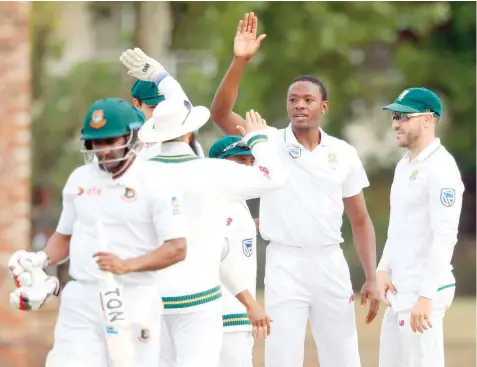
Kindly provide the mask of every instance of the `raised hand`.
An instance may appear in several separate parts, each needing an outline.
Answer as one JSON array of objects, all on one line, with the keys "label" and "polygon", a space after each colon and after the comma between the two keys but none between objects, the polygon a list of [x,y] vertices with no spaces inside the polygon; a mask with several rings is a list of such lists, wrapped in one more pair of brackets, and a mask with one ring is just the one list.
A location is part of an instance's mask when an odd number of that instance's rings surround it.
[{"label": "raised hand", "polygon": [[257,37],[258,18],[253,12],[245,14],[245,19],[240,21],[238,25],[237,32],[234,41],[234,53],[235,57],[239,58],[243,58],[249,60],[256,52],[259,48],[262,41],[266,36],[266,34],[263,34]]},{"label": "raised hand", "polygon": [[246,118],[243,126],[239,125],[236,126],[242,136],[244,137],[250,133],[265,129],[267,126],[266,121],[261,117],[259,113],[254,111],[255,110],[251,110],[246,113]]},{"label": "raised hand", "polygon": [[128,75],[132,76],[138,79],[146,81],[156,81],[159,76],[163,73],[166,73],[166,71],[160,63],[154,59],[148,56],[139,48],[135,48],[134,50],[129,49],[123,52],[121,56],[120,55],[120,60],[123,64],[128,70]]}]

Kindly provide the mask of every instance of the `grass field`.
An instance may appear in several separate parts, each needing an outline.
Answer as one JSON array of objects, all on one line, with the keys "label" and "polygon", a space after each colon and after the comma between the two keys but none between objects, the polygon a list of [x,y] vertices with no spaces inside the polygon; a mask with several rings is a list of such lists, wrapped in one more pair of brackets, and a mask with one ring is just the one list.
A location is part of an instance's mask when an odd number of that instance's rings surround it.
[{"label": "grass field", "polygon": [[[471,367],[476,366],[476,302],[475,298],[456,298],[448,311],[444,320],[445,328],[445,341],[446,367]],[[359,344],[361,356],[361,362],[363,367],[378,367],[378,358],[379,338],[382,314],[384,307],[381,307],[380,313],[372,324],[368,326],[364,324],[364,320],[365,312],[359,309],[359,297],[355,297],[358,302],[355,302],[359,339]],[[303,367],[315,367],[319,366],[317,360],[316,351],[312,337],[308,329],[305,345],[305,360]],[[260,367],[264,366],[264,341],[258,341],[255,343],[254,356],[254,367]],[[300,367],[302,366],[289,366],[292,367]]]}]

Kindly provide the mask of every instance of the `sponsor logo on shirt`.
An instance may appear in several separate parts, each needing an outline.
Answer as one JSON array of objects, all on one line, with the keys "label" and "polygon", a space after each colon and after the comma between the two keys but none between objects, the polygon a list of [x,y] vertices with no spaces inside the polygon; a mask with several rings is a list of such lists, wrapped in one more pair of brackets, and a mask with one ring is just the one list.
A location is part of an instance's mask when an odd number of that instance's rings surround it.
[{"label": "sponsor logo on shirt", "polygon": [[135,190],[134,190],[130,188],[125,188],[125,192],[123,194],[121,198],[126,201],[129,202],[135,201],[137,198]]},{"label": "sponsor logo on shirt", "polygon": [[231,217],[227,218],[226,225],[226,226],[230,226],[233,221],[233,220]]},{"label": "sponsor logo on shirt", "polygon": [[335,170],[336,170],[339,163],[338,161],[338,157],[336,153],[329,153],[328,156],[328,162],[332,169]]},{"label": "sponsor logo on shirt", "polygon": [[400,327],[404,326],[404,322],[405,324],[404,320],[400,320],[399,322],[399,326],[402,326]]},{"label": "sponsor logo on shirt", "polygon": [[172,196],[171,203],[173,215],[177,215],[181,213],[181,208],[177,198],[174,196],[173,198]]},{"label": "sponsor logo on shirt", "polygon": [[86,189],[82,188],[84,187],[78,186],[77,196],[81,196],[81,195],[85,194],[88,196],[100,196],[101,194],[101,189],[94,186]]},{"label": "sponsor logo on shirt", "polygon": [[243,252],[245,256],[249,257],[252,255],[253,251],[253,239],[249,238],[251,239],[244,239],[242,242]]},{"label": "sponsor logo on shirt", "polygon": [[259,166],[260,171],[264,173],[264,175],[268,177],[269,176],[269,172],[267,168],[262,166]]},{"label": "sponsor logo on shirt", "polygon": [[355,293],[353,292],[350,297],[349,299],[349,303],[353,303],[355,299]]},{"label": "sponsor logo on shirt", "polygon": [[440,199],[441,203],[446,207],[451,207],[455,202],[455,190],[450,188],[443,188],[442,190],[441,188]]},{"label": "sponsor logo on shirt", "polygon": [[291,146],[288,148],[290,156],[295,159],[299,158],[301,155],[301,148],[297,146]]}]

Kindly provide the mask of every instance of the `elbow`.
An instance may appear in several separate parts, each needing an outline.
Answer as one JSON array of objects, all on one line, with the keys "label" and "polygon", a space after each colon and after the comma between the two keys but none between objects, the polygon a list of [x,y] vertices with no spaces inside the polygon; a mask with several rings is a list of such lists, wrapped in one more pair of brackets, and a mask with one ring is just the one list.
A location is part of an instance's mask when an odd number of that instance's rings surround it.
[{"label": "elbow", "polygon": [[351,221],[351,225],[354,231],[355,230],[369,230],[374,232],[374,227],[372,223],[371,219],[368,213],[367,212],[355,218]]}]

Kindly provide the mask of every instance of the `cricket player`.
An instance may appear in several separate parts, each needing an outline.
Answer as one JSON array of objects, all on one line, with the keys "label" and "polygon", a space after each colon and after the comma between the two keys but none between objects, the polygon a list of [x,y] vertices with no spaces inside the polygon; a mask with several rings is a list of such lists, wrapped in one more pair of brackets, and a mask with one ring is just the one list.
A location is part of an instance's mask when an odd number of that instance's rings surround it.
[{"label": "cricket player", "polygon": [[[366,281],[361,289],[361,308],[365,307],[367,300],[371,300],[366,322],[370,323],[376,316],[379,305],[376,292],[376,254],[374,229],[367,210],[362,190],[369,185],[366,173],[355,149],[347,143],[325,133],[320,127],[321,116],[328,111],[327,92],[323,82],[311,76],[302,76],[295,79],[289,87],[287,98],[287,111],[291,124],[285,129],[270,129],[269,139],[280,152],[280,157],[290,177],[284,186],[260,199],[259,229],[263,238],[270,241],[266,254],[265,299],[266,311],[274,321],[270,337],[266,340],[265,363],[267,367],[282,367],[299,366],[303,364],[304,344],[307,321],[309,320],[321,367],[359,367],[360,361],[353,301],[354,297],[348,266],[340,246],[343,241],[341,234],[342,216],[345,210],[351,224],[355,246],[366,276]],[[239,126],[243,125],[243,118],[233,112],[240,79],[249,60],[257,51],[266,35],[257,36],[257,16],[246,13],[244,21],[240,21],[234,41],[234,59],[216,93],[211,108],[212,118],[226,134],[235,135]]]},{"label": "cricket player", "polygon": [[[165,324],[161,357],[163,366],[216,366],[219,361],[222,338],[222,314],[219,300],[221,296],[221,281],[242,304],[246,305],[249,319],[260,335],[268,335],[270,331],[270,320],[247,288],[247,283],[237,267],[221,267],[219,271],[223,241],[226,236],[226,219],[229,213],[229,203],[258,197],[277,188],[285,182],[286,177],[273,149],[268,144],[268,137],[263,133],[266,123],[256,112],[249,112],[247,122],[240,131],[245,141],[258,154],[256,167],[248,167],[225,161],[202,159],[194,154],[190,146],[190,135],[208,121],[211,112],[205,107],[193,107],[188,100],[166,99],[153,110],[153,118],[147,121],[139,132],[139,139],[146,143],[161,144],[161,154],[151,160],[169,167],[184,193],[184,213],[189,218],[188,255],[183,263],[161,272],[159,282],[163,296]],[[121,61],[129,70],[128,74],[142,80],[157,81],[164,69],[159,63],[139,50],[128,50],[121,55]],[[206,331],[207,338],[202,337]]]},{"label": "cricket player", "polygon": [[[221,267],[238,266],[245,270],[243,275],[254,298],[256,294],[257,259],[256,254],[256,227],[246,201],[233,203],[230,207],[230,213],[227,222],[228,236],[227,234],[225,252],[222,257]],[[252,326],[248,318],[245,306],[238,301],[231,292],[225,288],[223,292],[222,313],[224,332],[219,367],[253,367],[253,356],[252,356],[254,341],[252,333]],[[215,142],[210,149],[208,157],[228,160],[248,166],[253,166],[254,158],[250,148],[242,142],[242,138],[238,136],[224,136]]]},{"label": "cricket player", "polygon": [[408,150],[396,167],[390,195],[390,215],[387,241],[377,271],[377,281],[380,298],[388,307],[384,314],[381,332],[379,367],[444,367],[443,318],[454,297],[455,289],[455,279],[452,272],[451,260],[456,243],[464,188],[456,161],[436,137],[435,129],[442,115],[441,99],[433,92],[425,88],[410,88],[403,91],[393,103],[382,108],[392,112],[392,126],[395,132],[398,146]]},{"label": "cricket player", "polygon": [[[85,146],[84,152],[88,163],[76,169],[70,176],[63,190],[63,208],[56,231],[49,240],[44,251],[33,253],[21,251],[14,254],[9,263],[12,274],[16,280],[25,279],[23,273],[43,269],[49,264],[55,264],[69,256],[70,260],[69,273],[74,280],[68,283],[63,291],[55,332],[54,345],[47,358],[46,367],[74,367],[95,366],[99,367],[113,366],[136,367],[157,366],[159,362],[160,325],[157,321],[162,309],[161,300],[157,290],[157,271],[184,260],[186,253],[186,223],[180,207],[181,200],[172,183],[154,163],[135,158],[140,145],[137,136],[138,129],[144,122],[144,115],[127,102],[119,99],[102,99],[93,103],[86,115],[81,137]],[[27,285],[16,290],[11,297],[11,304],[19,309],[36,310],[58,290],[45,286]],[[119,319],[128,323],[128,331],[112,329],[110,325]],[[123,362],[132,354],[125,355],[132,347],[133,353],[128,363]],[[103,287],[113,285],[112,291],[105,293]]]}]

